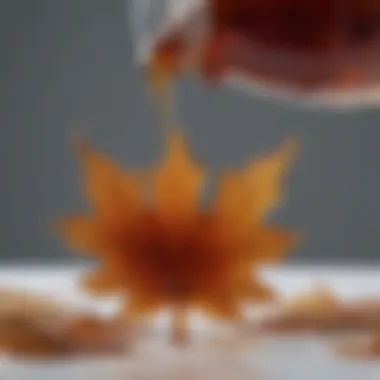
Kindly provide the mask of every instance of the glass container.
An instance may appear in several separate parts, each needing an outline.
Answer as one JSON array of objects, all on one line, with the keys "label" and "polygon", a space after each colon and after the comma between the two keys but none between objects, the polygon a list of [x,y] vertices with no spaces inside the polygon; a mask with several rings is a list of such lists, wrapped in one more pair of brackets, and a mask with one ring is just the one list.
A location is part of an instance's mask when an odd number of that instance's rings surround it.
[{"label": "glass container", "polygon": [[225,83],[242,88],[249,94],[267,95],[278,98],[335,107],[376,105],[380,103],[380,0],[205,0],[134,0],[128,10],[132,25],[137,63],[143,66],[152,61],[152,57],[170,54],[174,70],[180,70],[190,62],[195,71],[211,84]]}]

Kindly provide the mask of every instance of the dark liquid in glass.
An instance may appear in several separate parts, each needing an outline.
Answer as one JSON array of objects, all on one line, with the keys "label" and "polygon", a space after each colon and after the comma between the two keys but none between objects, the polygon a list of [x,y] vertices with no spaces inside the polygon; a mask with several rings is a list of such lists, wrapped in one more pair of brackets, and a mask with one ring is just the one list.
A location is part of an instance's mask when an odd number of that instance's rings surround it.
[{"label": "dark liquid in glass", "polygon": [[[168,70],[174,72],[181,67],[182,58],[192,50],[192,45],[197,44],[192,60],[204,77],[211,81],[217,81],[227,74],[235,73],[255,82],[261,81],[277,86],[293,87],[300,90],[313,91],[326,88],[345,89],[367,88],[380,83],[380,0],[206,0],[206,5],[203,11],[191,15],[181,24],[175,26],[157,42],[155,53],[156,62],[164,62]],[[198,33],[204,26],[205,16],[207,21],[207,32]],[[192,35],[198,36],[192,40]]]}]

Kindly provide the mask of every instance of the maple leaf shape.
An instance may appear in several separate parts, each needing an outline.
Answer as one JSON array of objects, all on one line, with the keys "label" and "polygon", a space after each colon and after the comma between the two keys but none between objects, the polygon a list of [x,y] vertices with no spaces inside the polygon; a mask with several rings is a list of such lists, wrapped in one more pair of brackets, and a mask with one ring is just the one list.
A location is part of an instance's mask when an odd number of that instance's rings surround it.
[{"label": "maple leaf shape", "polygon": [[197,204],[204,183],[205,171],[192,161],[181,133],[167,133],[166,157],[155,167],[142,175],[125,172],[82,141],[77,142],[77,149],[82,166],[84,179],[84,192],[92,207],[92,212],[66,218],[59,223],[58,232],[73,249],[96,254],[101,262],[99,268],[84,278],[83,283],[88,290],[100,292],[120,292],[128,296],[124,316],[129,318],[152,315],[161,308],[170,308],[173,319],[173,334],[178,337],[186,331],[187,310],[200,309],[215,317],[236,319],[241,315],[241,303],[267,300],[272,291],[252,277],[252,271],[257,265],[282,258],[284,253],[292,249],[296,238],[295,234],[278,227],[265,225],[262,218],[280,201],[280,188],[284,172],[294,155],[295,147],[293,142],[287,143],[274,153],[255,160],[239,172],[224,173],[220,179],[220,185],[214,200],[206,210],[200,210]]}]

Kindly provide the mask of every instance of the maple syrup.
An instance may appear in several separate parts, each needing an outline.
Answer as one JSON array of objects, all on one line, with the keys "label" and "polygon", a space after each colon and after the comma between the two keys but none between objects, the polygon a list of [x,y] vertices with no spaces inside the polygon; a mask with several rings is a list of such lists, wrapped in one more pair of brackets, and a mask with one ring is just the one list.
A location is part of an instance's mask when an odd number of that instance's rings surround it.
[{"label": "maple syrup", "polygon": [[[306,93],[329,90],[356,91],[380,86],[380,0],[205,0],[205,7],[188,15],[186,19],[173,27],[161,36],[155,44],[152,61],[162,69],[166,76],[175,76],[182,68],[190,63],[207,81],[217,83],[230,74],[236,74],[252,84],[263,83],[274,88],[286,88]],[[205,27],[205,12],[207,12],[207,27]]]},{"label": "maple syrup", "polygon": [[[293,140],[285,142],[276,152],[253,160],[246,170],[226,173],[221,176],[214,200],[206,209],[199,209],[198,204],[205,178],[206,168],[200,168],[194,161],[181,134],[172,131],[166,137],[166,153],[162,161],[144,173],[148,178],[143,185],[133,172],[126,172],[82,141],[76,145],[83,172],[85,193],[94,209],[92,216],[67,217],[58,223],[57,231],[72,248],[98,255],[102,265],[85,279],[86,289],[99,294],[118,293],[129,300],[122,311],[122,319],[133,329],[138,319],[155,316],[161,310],[168,310],[171,317],[171,341],[177,345],[188,344],[190,323],[188,316],[194,311],[201,311],[209,317],[234,324],[243,317],[245,302],[253,304],[270,301],[273,294],[259,279],[252,277],[252,271],[265,264],[275,262],[292,249],[299,239],[293,231],[263,223],[263,219],[279,202],[284,173],[293,160],[296,147]],[[90,320],[90,324],[75,326],[73,331],[86,339],[99,324]],[[151,195],[149,202],[145,199],[143,187],[148,187]]]}]

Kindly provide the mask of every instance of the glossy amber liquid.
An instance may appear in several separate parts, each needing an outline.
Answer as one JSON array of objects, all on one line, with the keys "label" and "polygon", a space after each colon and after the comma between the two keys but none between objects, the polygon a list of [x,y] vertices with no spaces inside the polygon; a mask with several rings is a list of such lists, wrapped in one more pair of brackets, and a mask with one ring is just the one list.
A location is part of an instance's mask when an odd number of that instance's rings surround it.
[{"label": "glossy amber liquid", "polygon": [[192,63],[207,80],[217,81],[230,73],[237,73],[253,81],[261,81],[277,86],[286,86],[309,91],[327,88],[351,89],[367,87],[380,83],[380,0],[205,0],[208,23],[208,28],[202,38],[196,37],[193,42],[191,35],[203,26],[204,14],[194,12],[187,20],[173,28],[157,42],[154,55],[156,63],[165,62],[167,71],[173,73],[180,69],[185,57],[189,58],[193,43],[197,43],[197,48],[193,50]]}]

